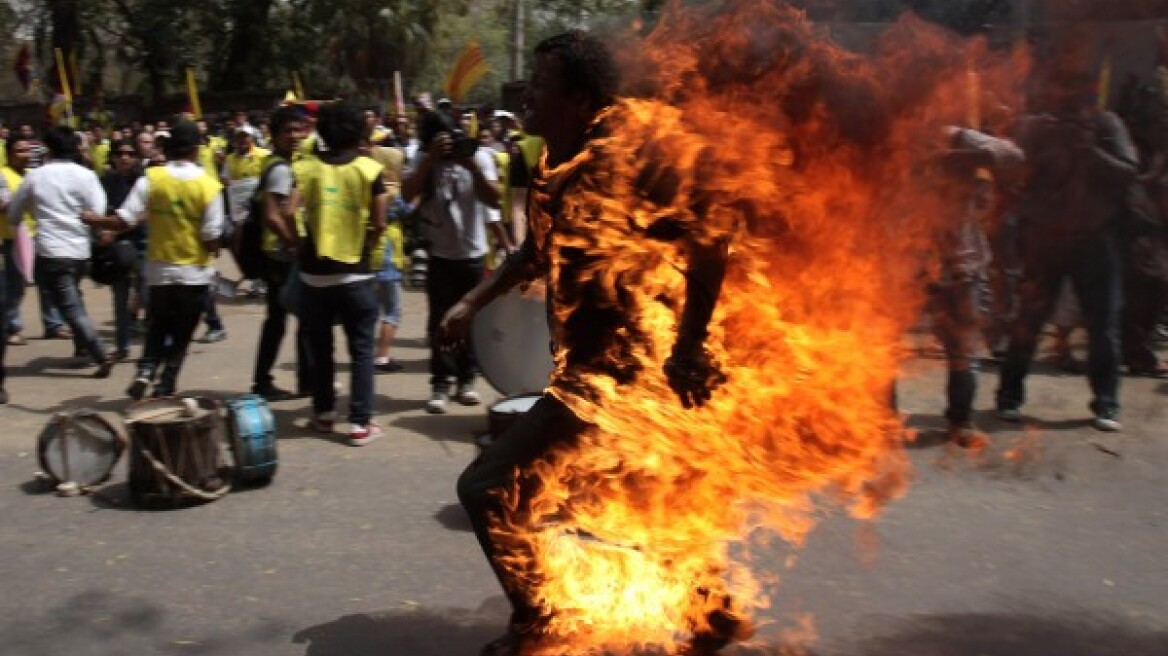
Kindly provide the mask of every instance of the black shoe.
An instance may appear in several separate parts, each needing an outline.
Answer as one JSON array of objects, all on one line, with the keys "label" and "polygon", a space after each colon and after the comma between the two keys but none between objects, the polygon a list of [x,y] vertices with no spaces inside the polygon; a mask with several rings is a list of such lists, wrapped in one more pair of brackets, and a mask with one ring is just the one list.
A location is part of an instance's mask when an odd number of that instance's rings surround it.
[{"label": "black shoe", "polygon": [[253,386],[252,393],[261,396],[266,400],[272,402],[289,400],[297,397],[292,392],[280,388],[274,385],[267,386]]},{"label": "black shoe", "polygon": [[142,399],[146,390],[150,385],[150,380],[145,377],[137,377],[126,390],[126,395],[137,402]]},{"label": "black shoe", "polygon": [[100,363],[92,376],[96,379],[104,379],[109,377],[116,362],[115,358],[108,357]]},{"label": "black shoe", "polygon": [[382,363],[375,363],[374,368],[377,373],[394,373],[402,371],[405,367],[400,363],[392,359]]}]

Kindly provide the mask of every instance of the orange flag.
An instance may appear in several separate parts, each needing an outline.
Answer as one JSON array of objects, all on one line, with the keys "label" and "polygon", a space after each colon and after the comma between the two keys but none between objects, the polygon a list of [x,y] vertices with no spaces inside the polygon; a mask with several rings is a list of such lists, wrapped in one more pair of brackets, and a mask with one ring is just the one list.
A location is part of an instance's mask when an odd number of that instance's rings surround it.
[{"label": "orange flag", "polygon": [[455,102],[461,102],[469,91],[486,73],[488,69],[487,62],[477,41],[471,40],[464,48],[454,66],[447,76],[444,85],[445,93]]}]

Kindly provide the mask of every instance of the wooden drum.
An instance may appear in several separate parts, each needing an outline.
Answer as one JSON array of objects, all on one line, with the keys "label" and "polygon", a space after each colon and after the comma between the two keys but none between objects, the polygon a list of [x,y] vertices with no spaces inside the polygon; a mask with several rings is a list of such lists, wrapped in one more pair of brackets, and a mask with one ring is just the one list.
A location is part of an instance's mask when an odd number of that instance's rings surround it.
[{"label": "wooden drum", "polygon": [[181,505],[217,500],[230,491],[230,485],[224,471],[221,445],[222,419],[219,404],[209,399],[192,399],[162,398],[136,403],[126,411],[126,421],[131,437],[131,451],[129,467],[129,492],[134,501],[144,505]]}]

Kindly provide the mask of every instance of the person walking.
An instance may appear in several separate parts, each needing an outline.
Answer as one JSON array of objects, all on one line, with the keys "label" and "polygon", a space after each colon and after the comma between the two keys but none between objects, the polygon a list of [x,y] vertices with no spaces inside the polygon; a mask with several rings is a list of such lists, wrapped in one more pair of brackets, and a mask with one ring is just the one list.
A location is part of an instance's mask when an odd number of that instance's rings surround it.
[{"label": "person walking", "polygon": [[149,286],[147,336],[135,377],[125,393],[138,401],[153,384],[152,397],[173,396],[178,390],[178,378],[214,275],[213,260],[219,249],[218,239],[224,219],[220,182],[206,174],[197,160],[199,140],[198,128],[186,120],[175,123],[165,146],[167,165],[149,168],[135,184],[126,200],[112,217],[86,214],[85,221],[95,228],[122,231],[145,223],[147,230],[147,250],[146,275]]},{"label": "person walking", "polygon": [[36,279],[45,289],[76,337],[77,343],[98,367],[93,375],[98,378],[108,377],[116,360],[106,352],[103,344],[86,312],[80,287],[91,252],[91,232],[81,218],[83,211],[100,215],[106,210],[106,197],[99,180],[92,171],[76,163],[79,145],[77,134],[68,126],[56,126],[45,134],[45,144],[49,153],[49,161],[39,168],[28,172],[23,183],[13,196],[8,208],[8,222],[13,225],[23,220],[26,209],[30,209],[36,226]]}]

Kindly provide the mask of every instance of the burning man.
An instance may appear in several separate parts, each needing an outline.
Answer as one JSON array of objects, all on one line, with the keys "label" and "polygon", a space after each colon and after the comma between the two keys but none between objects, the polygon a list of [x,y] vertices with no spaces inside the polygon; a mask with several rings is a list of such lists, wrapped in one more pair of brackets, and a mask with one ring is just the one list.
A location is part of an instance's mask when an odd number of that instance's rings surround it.
[{"label": "burning man", "polygon": [[[620,73],[612,56],[598,39],[583,32],[568,32],[538,44],[531,84],[526,94],[525,128],[546,140],[546,151],[529,200],[530,231],[520,251],[508,258],[494,276],[475,287],[445,314],[438,333],[448,348],[464,348],[474,313],[518,284],[547,277],[551,329],[559,364],[542,398],[513,427],[494,441],[458,480],[458,494],[471,519],[476,536],[514,609],[507,634],[485,646],[483,656],[506,656],[539,652],[551,640],[546,629],[555,610],[531,598],[538,565],[520,548],[491,530],[496,520],[521,526],[538,485],[536,469],[555,449],[570,448],[591,426],[568,406],[595,398],[597,386],[637,384],[646,360],[634,309],[626,306],[601,279],[612,264],[600,250],[586,245],[597,236],[596,217],[577,200],[581,189],[605,180],[605,111],[614,104]],[[682,226],[655,225],[642,233],[631,227],[612,240],[637,245],[649,252],[660,251],[665,242],[682,243],[688,260],[678,265],[685,274],[684,297],[667,301],[681,307],[671,354],[663,362],[666,381],[686,408],[702,406],[725,379],[706,349],[707,329],[722,285],[728,248],[724,240],[698,240]],[[729,610],[729,603],[715,602],[704,627],[697,629],[687,648],[694,654],[710,653],[750,632],[745,623]],[[648,170],[645,194],[669,194],[669,174]],[[516,494],[504,503],[503,494]]]}]

